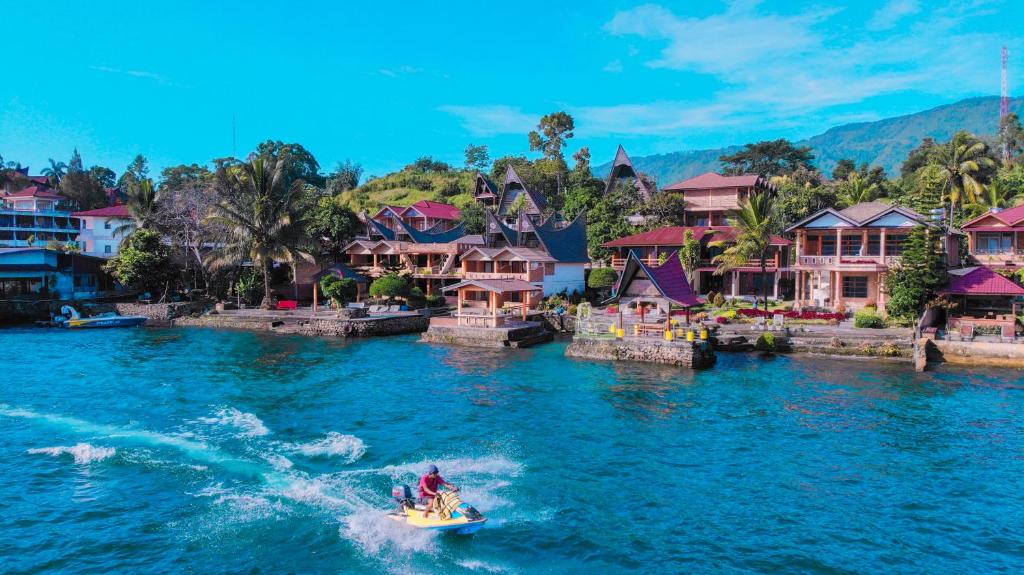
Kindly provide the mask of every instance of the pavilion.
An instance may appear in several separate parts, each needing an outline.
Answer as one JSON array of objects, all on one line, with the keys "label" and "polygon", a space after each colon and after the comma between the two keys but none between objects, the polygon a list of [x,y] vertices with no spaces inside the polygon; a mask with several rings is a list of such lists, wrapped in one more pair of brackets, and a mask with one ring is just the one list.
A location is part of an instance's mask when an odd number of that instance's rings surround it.
[{"label": "pavilion", "polygon": [[961,337],[974,337],[974,335],[997,335],[1003,338],[1014,338],[1017,330],[1017,306],[1016,299],[1024,297],[1024,288],[1011,280],[986,267],[976,267],[953,271],[954,276],[948,285],[937,292],[958,304],[954,314],[950,312],[947,321],[947,333],[960,333]]},{"label": "pavilion", "polygon": [[[671,313],[671,308],[673,304],[686,309],[704,303],[701,299],[694,294],[688,281],[677,252],[669,253],[662,265],[646,265],[634,252],[630,252],[620,277],[615,285],[609,302],[616,301],[620,303],[620,310],[628,309],[640,315],[642,323],[646,316],[651,318],[662,317],[667,320]],[[650,314],[645,311],[649,304],[654,308]]]},{"label": "pavilion", "polygon": [[453,291],[457,292],[458,300],[456,316],[458,325],[470,327],[506,327],[518,316],[521,321],[525,321],[527,312],[533,304],[535,299],[539,299],[542,288],[520,279],[469,279],[444,288],[446,292]]}]

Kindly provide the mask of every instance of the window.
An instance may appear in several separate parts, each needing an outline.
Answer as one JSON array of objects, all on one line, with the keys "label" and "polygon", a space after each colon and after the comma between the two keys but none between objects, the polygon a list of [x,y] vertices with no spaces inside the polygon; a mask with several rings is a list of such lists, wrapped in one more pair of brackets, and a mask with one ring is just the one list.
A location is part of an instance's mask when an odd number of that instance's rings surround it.
[{"label": "window", "polygon": [[555,271],[555,264],[553,263],[545,263],[544,266],[544,274],[547,276],[554,275]]},{"label": "window", "polygon": [[104,246],[104,253],[108,254],[112,253],[112,246],[108,244]]},{"label": "window", "polygon": [[836,238],[833,236],[823,236],[820,238],[821,242],[820,248],[821,250],[820,255],[825,256],[832,256],[836,255]]},{"label": "window", "polygon": [[907,238],[907,234],[892,234],[887,236],[886,241],[886,256],[897,256],[902,255]]},{"label": "window", "polygon": [[862,237],[859,235],[847,236],[843,236],[842,241],[842,256],[859,256],[861,252]]},{"label": "window", "polygon": [[978,232],[976,236],[977,240],[975,248],[976,253],[985,254],[990,254],[1007,253],[1012,251],[1013,238],[1012,233],[996,232]]},{"label": "window", "polygon": [[843,298],[866,299],[868,296],[868,280],[867,276],[843,276],[842,292]]},{"label": "window", "polygon": [[871,256],[880,256],[880,235],[869,235],[866,255]]},{"label": "window", "polygon": [[104,228],[109,230],[110,228],[111,230],[111,220],[107,219],[104,223]]}]

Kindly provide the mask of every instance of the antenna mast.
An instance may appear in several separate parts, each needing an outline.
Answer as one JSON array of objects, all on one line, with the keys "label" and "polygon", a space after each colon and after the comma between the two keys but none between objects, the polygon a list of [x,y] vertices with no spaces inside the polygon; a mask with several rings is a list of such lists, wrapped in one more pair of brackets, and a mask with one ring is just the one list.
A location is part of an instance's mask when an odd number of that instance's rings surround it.
[{"label": "antenna mast", "polygon": [[[232,148],[231,157],[234,158],[236,157],[236,117],[233,113],[232,120]],[[1004,52],[1005,54],[1005,47]]]},{"label": "antenna mast", "polygon": [[1003,133],[1005,129],[1004,123],[1010,111],[1009,106],[1008,66],[1008,50],[1006,46],[1002,46],[1001,86],[1000,113],[1000,136],[1003,136],[1003,142],[1001,146],[1002,158],[1004,163],[1008,163],[1010,159],[1009,156],[1009,149]]}]

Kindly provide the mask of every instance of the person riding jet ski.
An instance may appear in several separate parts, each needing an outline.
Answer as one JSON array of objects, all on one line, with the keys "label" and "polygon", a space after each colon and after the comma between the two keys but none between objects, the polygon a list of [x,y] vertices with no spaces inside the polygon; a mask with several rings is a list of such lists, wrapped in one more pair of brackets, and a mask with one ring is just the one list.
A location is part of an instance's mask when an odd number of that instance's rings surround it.
[{"label": "person riding jet ski", "polygon": [[419,483],[419,492],[420,502],[426,506],[423,515],[426,519],[434,509],[434,505],[440,486],[445,485],[450,491],[459,491],[458,487],[452,484],[439,475],[439,468],[435,465],[431,464],[428,469],[428,472],[421,477]]}]

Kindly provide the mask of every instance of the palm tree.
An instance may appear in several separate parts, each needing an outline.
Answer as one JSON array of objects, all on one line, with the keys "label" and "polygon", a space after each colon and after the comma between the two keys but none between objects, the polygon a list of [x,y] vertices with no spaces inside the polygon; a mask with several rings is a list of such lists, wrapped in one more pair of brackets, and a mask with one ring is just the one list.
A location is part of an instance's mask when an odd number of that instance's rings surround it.
[{"label": "palm tree", "polygon": [[953,223],[954,207],[966,199],[968,203],[976,203],[978,198],[983,192],[985,187],[978,177],[983,168],[995,167],[995,161],[986,155],[987,145],[970,134],[962,133],[956,135],[950,142],[937,148],[931,161],[942,169],[943,183],[943,193],[950,203],[949,222]]},{"label": "palm tree", "polygon": [[988,211],[1009,208],[1024,204],[1024,195],[1018,194],[1011,188],[997,181],[995,181],[984,187],[983,192],[977,197],[977,201],[965,205],[965,207],[974,218]]},{"label": "palm tree", "polygon": [[133,219],[120,225],[113,232],[114,237],[130,235],[135,229],[146,228],[152,225],[156,212],[159,199],[159,194],[152,181],[148,179],[135,185],[129,186],[127,192],[127,207]]},{"label": "palm tree", "polygon": [[63,162],[58,162],[51,158],[49,160],[50,166],[42,170],[42,174],[48,177],[52,187],[57,187],[67,172],[68,166]]},{"label": "palm tree", "polygon": [[211,254],[210,265],[215,268],[221,268],[249,261],[263,270],[264,295],[261,307],[269,309],[271,303],[270,268],[274,261],[294,262],[297,256],[312,262],[314,257],[298,248],[302,240],[302,231],[308,223],[296,213],[296,205],[301,186],[298,182],[285,186],[285,164],[283,160],[268,162],[258,156],[245,165],[219,171],[216,185],[221,201],[214,205],[209,220],[224,227],[229,232],[222,246]]},{"label": "palm tree", "polygon": [[728,219],[730,225],[736,228],[735,240],[718,240],[708,244],[718,247],[725,247],[724,251],[712,259],[717,264],[716,275],[722,275],[736,268],[744,266],[752,259],[757,258],[760,265],[762,284],[762,298],[767,312],[767,282],[763,281],[766,275],[766,262],[775,228],[774,199],[769,193],[764,192],[753,195],[741,203],[738,209],[730,212]]},{"label": "palm tree", "polygon": [[874,200],[877,194],[878,188],[878,184],[870,183],[854,171],[846,181],[839,184],[839,190],[838,199],[841,207],[845,208],[854,205]]}]

